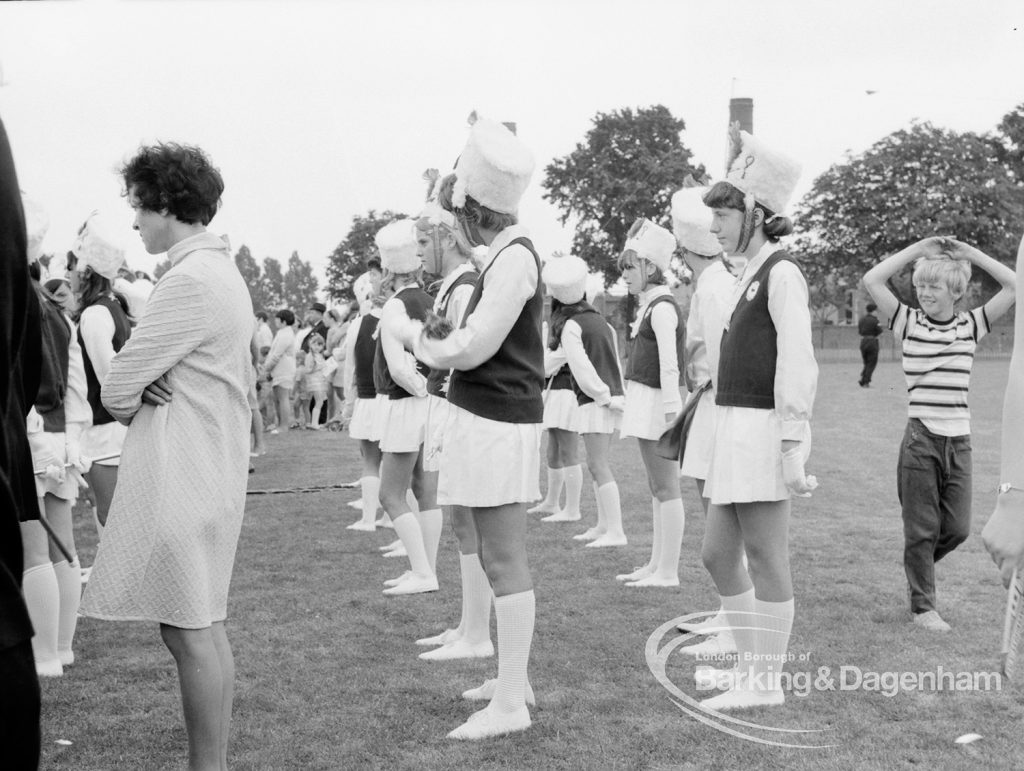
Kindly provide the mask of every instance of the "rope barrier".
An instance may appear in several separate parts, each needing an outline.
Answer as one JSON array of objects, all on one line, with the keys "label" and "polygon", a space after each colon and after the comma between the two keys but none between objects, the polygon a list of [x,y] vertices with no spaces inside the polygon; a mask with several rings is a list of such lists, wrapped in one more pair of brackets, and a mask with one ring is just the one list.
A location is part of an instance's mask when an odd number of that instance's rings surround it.
[{"label": "rope barrier", "polygon": [[353,482],[327,485],[270,489],[247,490],[247,495],[267,495],[297,493],[304,493],[319,492],[329,490],[354,489],[359,487],[359,481]]}]

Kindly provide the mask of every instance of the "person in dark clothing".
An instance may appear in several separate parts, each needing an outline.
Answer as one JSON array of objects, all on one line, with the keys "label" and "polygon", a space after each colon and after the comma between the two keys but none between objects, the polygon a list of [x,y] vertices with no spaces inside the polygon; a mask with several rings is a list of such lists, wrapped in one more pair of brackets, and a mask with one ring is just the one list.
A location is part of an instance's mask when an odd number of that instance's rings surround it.
[{"label": "person in dark clothing", "polygon": [[858,331],[861,337],[860,348],[863,366],[859,381],[859,385],[864,388],[869,387],[873,373],[877,364],[879,352],[879,340],[882,330],[879,320],[874,314],[877,307],[874,303],[869,303],[866,307],[866,313],[858,320]]},{"label": "person in dark clothing", "polygon": [[0,422],[0,684],[0,745],[4,752],[5,769],[37,769],[40,750],[40,693],[31,644],[33,631],[21,591],[23,556],[19,520],[39,517],[30,451],[26,436],[26,416],[38,390],[41,353],[40,311],[37,296],[30,285],[26,225],[21,195],[5,128],[0,120],[0,408],[3,412]]}]

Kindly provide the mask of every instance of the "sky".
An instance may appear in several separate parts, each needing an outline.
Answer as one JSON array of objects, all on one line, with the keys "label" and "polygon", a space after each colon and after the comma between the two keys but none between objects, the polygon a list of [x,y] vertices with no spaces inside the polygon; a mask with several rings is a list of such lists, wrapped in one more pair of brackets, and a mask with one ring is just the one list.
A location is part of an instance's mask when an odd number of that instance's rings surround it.
[{"label": "sky", "polygon": [[161,140],[197,144],[207,151],[226,179],[223,206],[209,229],[228,235],[234,248],[246,244],[258,260],[271,256],[285,263],[294,250],[322,276],[328,257],[347,232],[353,216],[374,209],[417,213],[426,194],[421,174],[427,167],[450,168],[466,140],[469,112],[517,123],[519,135],[536,156],[537,169],[519,210],[542,255],[569,249],[572,235],[540,188],[545,165],[575,149],[599,112],[663,104],[687,124],[681,140],[714,175],[724,173],[729,98],[753,98],[755,134],[804,164],[794,203],[821,172],[916,119],[959,131],[989,131],[1024,99],[1024,4],[1018,0],[859,0],[850,4],[803,0],[700,2],[685,0],[371,0],[175,0],[0,3],[0,109],[14,152],[21,188],[48,210],[51,223],[43,251],[64,253],[81,223],[94,208],[124,219],[128,264],[148,271],[156,262],[133,233],[116,170],[141,144]]}]

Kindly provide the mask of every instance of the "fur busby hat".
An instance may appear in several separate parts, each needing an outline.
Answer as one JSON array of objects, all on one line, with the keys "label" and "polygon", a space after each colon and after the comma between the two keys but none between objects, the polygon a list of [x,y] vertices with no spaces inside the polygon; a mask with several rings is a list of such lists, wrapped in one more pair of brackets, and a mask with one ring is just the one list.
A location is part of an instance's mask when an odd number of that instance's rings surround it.
[{"label": "fur busby hat", "polygon": [[671,258],[676,248],[676,240],[672,233],[647,219],[643,218],[634,223],[631,229],[625,245],[624,250],[632,250],[640,257],[649,261],[664,272],[668,270]]},{"label": "fur busby hat", "polygon": [[436,199],[437,186],[440,180],[440,175],[437,169],[430,168],[423,173],[422,177],[428,184],[426,202],[423,208],[416,218],[416,228],[425,231],[431,231],[439,225],[444,225],[453,231],[456,225],[454,215],[441,207]]},{"label": "fur busby hat", "polygon": [[587,264],[581,258],[571,255],[565,256],[554,256],[546,262],[542,270],[542,279],[552,297],[561,302],[567,304],[576,303],[584,299],[586,293],[588,272]]},{"label": "fur busby hat", "polygon": [[699,186],[682,188],[672,196],[672,210],[673,230],[680,247],[701,256],[714,258],[723,251],[717,239],[710,231],[712,216],[711,210],[704,204],[702,199],[708,188]]},{"label": "fur busby hat", "polygon": [[49,227],[49,217],[44,208],[34,200],[22,193],[22,202],[27,234],[27,256],[28,262],[35,262],[41,254],[42,244]]},{"label": "fur busby hat", "polygon": [[383,226],[375,236],[375,243],[380,253],[382,268],[393,273],[410,273],[421,267],[422,263],[420,258],[417,254],[417,246],[414,221],[408,219],[400,219]]},{"label": "fur busby hat", "polygon": [[452,203],[457,208],[463,208],[467,194],[484,206],[496,212],[508,214],[516,214],[520,200],[530,181],[535,165],[533,155],[517,136],[501,123],[477,117],[472,124],[467,142],[455,166],[456,179],[452,192]]},{"label": "fur busby hat", "polygon": [[78,260],[77,270],[82,271],[88,267],[101,276],[110,280],[117,277],[119,269],[125,265],[125,250],[120,236],[121,228],[116,227],[111,221],[95,210],[80,228],[71,250]]},{"label": "fur busby hat", "polygon": [[753,208],[751,198],[776,214],[783,214],[799,180],[802,167],[795,160],[766,146],[752,135],[744,131],[739,131],[740,145],[736,156],[729,165],[725,180],[747,196],[748,211]]}]

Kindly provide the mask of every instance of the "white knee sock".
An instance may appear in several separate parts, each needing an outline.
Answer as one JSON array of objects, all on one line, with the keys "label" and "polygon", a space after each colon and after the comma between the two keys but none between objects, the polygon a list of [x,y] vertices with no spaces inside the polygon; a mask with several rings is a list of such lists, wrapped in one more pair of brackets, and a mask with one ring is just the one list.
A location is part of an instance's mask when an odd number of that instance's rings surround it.
[{"label": "white knee sock", "polygon": [[603,513],[603,524],[607,533],[614,536],[624,535],[622,521],[620,495],[617,483],[613,481],[599,487],[595,487],[599,508],[599,514]]},{"label": "white knee sock", "polygon": [[407,490],[406,500],[412,512],[419,512],[419,505],[417,500],[411,489]]},{"label": "white knee sock", "polygon": [[554,510],[558,509],[558,504],[564,483],[564,469],[547,467],[548,484],[545,498],[541,505],[547,508]]},{"label": "white knee sock", "polygon": [[416,517],[420,527],[424,546],[428,562],[432,571],[436,576],[436,559],[443,526],[443,514],[441,508],[436,508],[416,513]]},{"label": "white knee sock", "polygon": [[781,687],[780,678],[786,659],[795,606],[793,599],[782,602],[772,602],[755,599],[755,642],[758,655],[753,663],[755,673],[760,673],[761,677],[754,681],[754,687],[766,690],[777,690]]},{"label": "white knee sock", "polygon": [[582,466],[578,464],[564,468],[564,483],[566,494],[566,504],[564,510],[566,514],[574,516],[579,514],[583,479]]},{"label": "white knee sock", "polygon": [[364,476],[359,480],[360,484],[362,504],[362,510],[361,523],[368,525],[375,523],[377,511],[379,507],[379,494],[380,482],[379,477],[371,476]]},{"label": "white knee sock", "polygon": [[495,598],[495,612],[497,620],[498,652],[498,678],[495,694],[491,704],[500,711],[513,712],[525,706],[528,661],[534,628],[535,612],[535,596],[532,590]]},{"label": "white knee sock", "polygon": [[467,643],[476,644],[490,640],[490,612],[493,595],[489,581],[476,553],[467,555],[460,553],[460,565],[462,577],[463,599],[463,616],[462,620],[463,638]]},{"label": "white knee sock", "polygon": [[685,522],[685,516],[683,504],[681,498],[660,502],[661,540],[661,545],[656,574],[663,578],[678,578],[679,561]]},{"label": "white knee sock", "polygon": [[597,482],[593,482],[592,486],[595,496],[597,512],[597,516],[596,529],[599,534],[604,534],[607,530],[607,516],[605,508]]},{"label": "white knee sock", "polygon": [[416,514],[410,511],[393,518],[392,521],[395,531],[406,550],[412,571],[420,576],[430,576],[434,574],[430,566],[424,545],[422,532]]},{"label": "white knee sock", "polygon": [[27,569],[23,575],[23,591],[31,620],[35,633],[31,642],[36,664],[55,662],[58,658],[57,645],[60,615],[60,594],[57,578],[52,563],[47,563]]},{"label": "white knee sock", "polygon": [[81,570],[78,566],[72,568],[65,559],[52,565],[58,585],[60,606],[57,645],[57,650],[63,664],[70,664],[73,659],[72,649],[73,639],[77,623],[78,612],[82,593]]},{"label": "white knee sock", "polygon": [[759,624],[754,616],[755,608],[754,588],[750,589],[738,595],[726,596],[720,596],[721,605],[738,653],[738,669],[741,673],[748,672],[754,664],[753,657],[756,651],[755,632],[754,628]]},{"label": "white knee sock", "polygon": [[662,524],[660,510],[661,505],[656,497],[651,497],[653,526],[651,556],[648,565],[652,572],[656,571],[658,566],[661,552],[662,534]]}]

